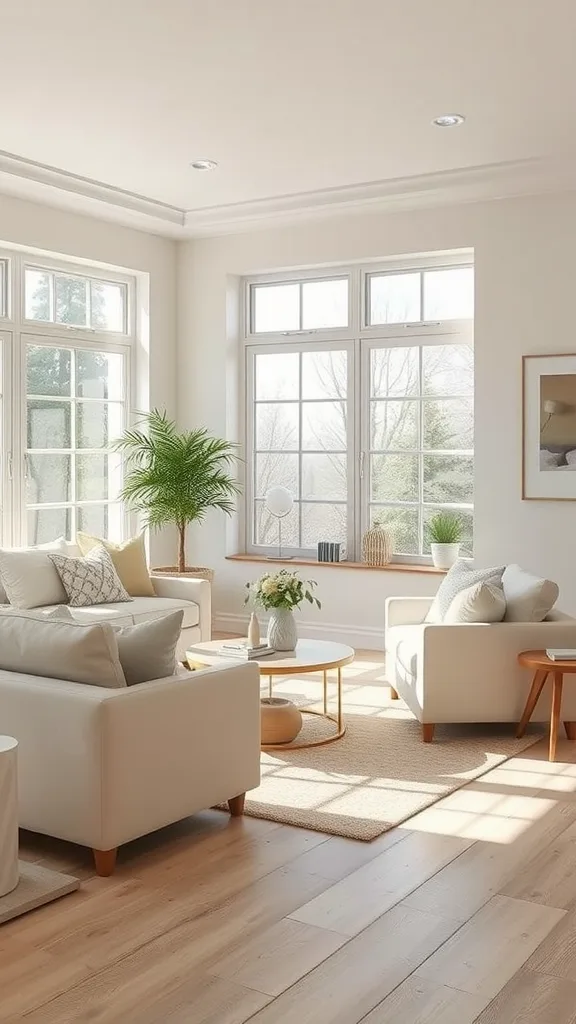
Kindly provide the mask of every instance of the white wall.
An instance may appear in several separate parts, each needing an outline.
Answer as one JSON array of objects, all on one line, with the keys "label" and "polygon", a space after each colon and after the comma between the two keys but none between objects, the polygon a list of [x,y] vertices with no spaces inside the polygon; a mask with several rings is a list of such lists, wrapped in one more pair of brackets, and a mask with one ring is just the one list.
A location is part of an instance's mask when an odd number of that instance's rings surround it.
[{"label": "white wall", "polygon": [[[173,241],[96,219],[0,194],[0,243],[38,248],[57,254],[119,266],[148,275],[150,308],[149,329],[149,369],[148,380],[141,374],[136,401],[149,401],[150,405],[165,408],[174,416],[176,409],[176,247]],[[171,536],[156,535],[151,538],[151,555],[153,563],[162,564],[175,559]]]},{"label": "white wall", "polygon": [[[476,514],[475,555],[479,565],[518,561],[527,568],[551,576],[561,584],[561,606],[576,613],[576,578],[573,544],[576,503],[521,501],[521,355],[531,353],[576,352],[571,306],[576,276],[576,193],[479,203],[392,214],[364,212],[287,228],[179,243],[178,417],[182,426],[205,425],[217,433],[239,438],[241,416],[232,399],[237,390],[238,347],[233,314],[236,276],[300,266],[357,261],[404,254],[468,247],[475,249],[476,291]],[[377,646],[386,595],[434,592],[438,578],[388,572],[316,568],[323,610],[303,613],[312,625],[327,624],[326,636],[347,634],[356,644],[364,637],[365,646]],[[216,569],[214,597],[218,625],[233,625],[242,613],[242,583],[258,574],[258,565],[225,562],[227,522],[215,514],[190,538],[191,555]]]}]

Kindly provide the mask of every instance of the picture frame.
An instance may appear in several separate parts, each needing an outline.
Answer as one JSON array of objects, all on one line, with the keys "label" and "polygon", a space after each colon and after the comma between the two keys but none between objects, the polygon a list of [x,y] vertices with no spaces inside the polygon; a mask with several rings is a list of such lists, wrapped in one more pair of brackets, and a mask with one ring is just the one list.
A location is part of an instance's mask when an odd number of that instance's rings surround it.
[{"label": "picture frame", "polygon": [[548,355],[527,355],[523,357],[522,384],[522,500],[576,501],[576,354],[552,354]]}]

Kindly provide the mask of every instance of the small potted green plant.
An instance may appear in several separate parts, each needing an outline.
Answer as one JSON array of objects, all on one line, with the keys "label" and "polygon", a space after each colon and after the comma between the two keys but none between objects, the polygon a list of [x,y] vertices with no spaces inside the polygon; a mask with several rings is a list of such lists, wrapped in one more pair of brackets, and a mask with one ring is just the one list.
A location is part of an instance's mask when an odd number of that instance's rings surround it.
[{"label": "small potted green plant", "polygon": [[248,591],[245,602],[252,600],[254,604],[270,611],[267,638],[268,645],[276,651],[291,651],[295,649],[297,641],[297,632],[293,612],[293,608],[298,608],[305,600],[321,609],[320,601],[314,596],[313,591],[316,585],[315,581],[303,581],[297,573],[283,569],[274,574],[266,573],[254,582],[245,584]]},{"label": "small potted green plant", "polygon": [[457,513],[446,511],[439,511],[431,519],[428,525],[428,534],[434,566],[440,569],[449,569],[458,559],[462,534],[462,519]]}]

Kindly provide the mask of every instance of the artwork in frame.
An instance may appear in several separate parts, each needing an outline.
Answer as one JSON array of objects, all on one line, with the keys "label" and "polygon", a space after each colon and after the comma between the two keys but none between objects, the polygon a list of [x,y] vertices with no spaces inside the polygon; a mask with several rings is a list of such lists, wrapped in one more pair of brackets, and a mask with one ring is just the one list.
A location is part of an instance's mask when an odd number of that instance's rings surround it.
[{"label": "artwork in frame", "polygon": [[576,500],[576,354],[559,354],[555,355],[527,356],[523,357],[523,487],[522,498],[528,500]]}]

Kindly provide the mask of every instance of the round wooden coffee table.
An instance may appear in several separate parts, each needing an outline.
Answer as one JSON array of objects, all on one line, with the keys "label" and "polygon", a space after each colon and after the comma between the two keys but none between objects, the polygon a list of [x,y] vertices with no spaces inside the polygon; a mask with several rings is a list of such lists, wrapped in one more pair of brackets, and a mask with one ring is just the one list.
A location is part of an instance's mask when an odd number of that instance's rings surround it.
[{"label": "round wooden coffee table", "polygon": [[[528,668],[534,671],[533,681],[523,714],[517,729],[517,737],[521,738],[524,734],[528,723],[533,713],[548,676],[552,677],[553,684],[550,729],[549,760],[554,761],[556,757],[556,753],[561,707],[564,674],[576,674],[576,660],[551,660],[543,649],[519,653],[517,662],[523,667]],[[576,722],[565,720],[564,725],[568,739],[576,741]]]},{"label": "round wooden coffee table", "polygon": [[[342,668],[354,660],[355,654],[353,649],[347,645],[326,641],[302,639],[298,641],[295,652],[278,652],[253,661],[259,666],[261,676],[268,677],[269,685],[269,697],[272,697],[274,678],[278,676],[297,675],[318,672],[323,673],[323,711],[317,711],[304,708],[300,708],[301,713],[319,715],[334,723],[337,729],[329,736],[318,740],[308,741],[296,740],[292,743],[268,744],[263,747],[265,750],[320,746],[337,740],[345,734],[346,728],[343,716],[342,701]],[[202,661],[209,665],[217,665],[225,660],[233,661],[222,654],[222,641],[215,640],[196,645],[189,653],[190,660],[194,662]],[[331,714],[328,709],[328,672],[335,669],[337,673],[336,714]]]}]

